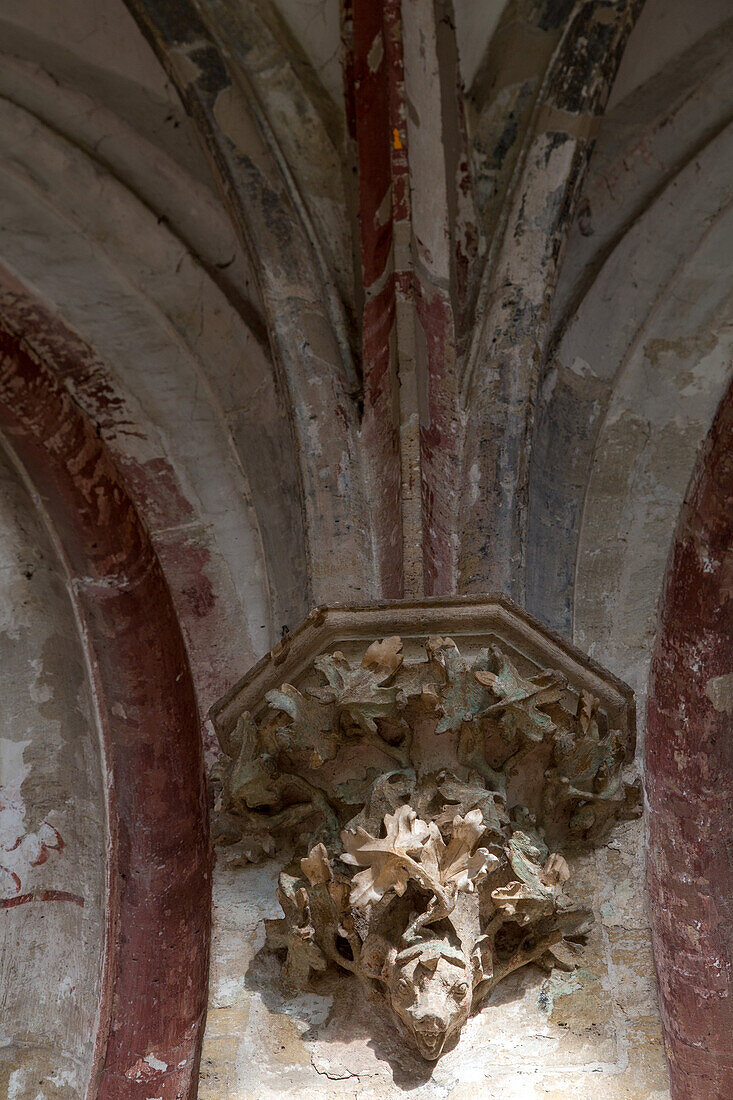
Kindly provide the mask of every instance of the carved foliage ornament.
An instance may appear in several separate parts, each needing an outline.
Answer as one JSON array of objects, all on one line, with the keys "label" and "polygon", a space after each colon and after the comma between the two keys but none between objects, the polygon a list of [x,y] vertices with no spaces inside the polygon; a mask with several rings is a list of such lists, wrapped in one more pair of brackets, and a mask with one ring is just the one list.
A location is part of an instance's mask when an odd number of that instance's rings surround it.
[{"label": "carved foliage ornament", "polygon": [[639,815],[639,788],[624,781],[625,738],[608,727],[597,700],[583,690],[576,697],[561,673],[546,670],[522,674],[498,644],[466,657],[449,637],[429,637],[424,644],[425,659],[405,663],[399,636],[370,644],[358,663],[337,652],[315,659],[310,686],[301,690],[287,683],[266,695],[267,708],[255,720],[243,713],[222,763],[216,832],[218,842],[237,846],[242,859],[253,861],[287,848],[294,857],[280,876],[278,895],[284,917],[267,923],[267,944],[282,956],[284,983],[304,989],[315,972],[334,966],[353,973],[368,989],[384,996],[400,1025],[425,1059],[436,1060],[501,978],[530,962],[573,969],[592,914],[571,902],[562,889],[571,874],[561,852],[599,841],[614,822]]}]

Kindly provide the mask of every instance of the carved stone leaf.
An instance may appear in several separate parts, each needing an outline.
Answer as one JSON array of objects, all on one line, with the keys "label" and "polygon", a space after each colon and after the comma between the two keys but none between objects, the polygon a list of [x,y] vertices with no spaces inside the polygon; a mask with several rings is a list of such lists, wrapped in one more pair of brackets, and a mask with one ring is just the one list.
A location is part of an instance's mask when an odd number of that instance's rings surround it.
[{"label": "carved stone leaf", "polygon": [[519,879],[492,891],[491,895],[496,907],[512,917],[519,917],[523,923],[552,912],[554,907],[554,892],[542,879],[542,863],[546,855],[546,848],[538,848],[533,838],[518,830],[510,839],[507,846],[507,854],[512,868]]},{"label": "carved stone leaf", "polygon": [[587,692],[581,692],[575,724],[556,737],[554,748],[555,767],[547,771],[544,797],[546,809],[550,812],[557,806],[570,806],[573,811],[568,823],[570,831],[577,835],[598,836],[616,820],[630,820],[641,814],[641,786],[638,778],[632,785],[623,780],[625,753],[623,739],[618,731],[611,729],[605,737],[601,737],[596,717],[598,701]]},{"label": "carved stone leaf", "polygon": [[579,701],[577,721],[573,730],[556,744],[555,753],[559,772],[577,790],[586,791],[590,794],[613,787],[623,765],[624,750],[620,735],[613,729],[602,739],[600,735],[596,719],[597,701],[583,692]]},{"label": "carved stone leaf", "polygon": [[566,940],[562,940],[548,948],[547,954],[551,957],[546,960],[548,969],[555,967],[566,972],[570,972],[575,969],[580,965],[582,958],[580,948],[571,942]]},{"label": "carved stone leaf", "polygon": [[414,810],[408,805],[399,806],[393,815],[385,815],[384,822],[387,835],[383,838],[376,838],[360,827],[356,831],[344,830],[342,836],[344,847],[343,861],[352,865],[368,866],[374,853],[389,853],[401,856],[418,854],[429,835],[429,826],[418,818]]},{"label": "carved stone leaf", "polygon": [[586,690],[582,690],[579,697],[577,713],[578,722],[583,733],[592,737],[597,740],[599,736],[597,720],[597,713],[599,705],[599,700]]},{"label": "carved stone leaf", "polygon": [[[357,668],[353,668],[340,652],[314,660],[314,665],[327,681],[329,686],[320,692],[321,701],[333,704],[339,713],[346,713],[354,723],[366,732],[373,734],[378,732],[375,719],[392,716],[404,701],[396,688],[381,686],[395,672],[394,655],[390,650],[373,652],[375,643],[367,652],[363,661]],[[370,663],[366,665],[367,655]]]},{"label": "carved stone leaf", "polygon": [[432,820],[429,824],[429,835],[420,854],[422,863],[429,875],[440,882],[440,875],[441,859],[445,851],[445,845],[437,823]]},{"label": "carved stone leaf", "polygon": [[307,893],[298,884],[298,880],[286,874],[281,874],[278,898],[285,914],[284,918],[265,921],[267,945],[274,950],[286,949],[286,958],[281,972],[285,985],[295,989],[306,989],[311,970],[322,971],[327,968],[327,960],[315,940],[315,932],[310,922]]},{"label": "carved stone leaf", "polygon": [[400,636],[393,636],[385,639],[373,642],[368,648],[361,663],[363,667],[373,670],[384,677],[383,682],[393,676],[401,666],[403,661],[403,645]]},{"label": "carved stone leaf", "polygon": [[450,887],[456,892],[473,892],[475,884],[499,865],[499,859],[485,848],[478,848],[474,853],[473,848],[486,831],[480,809],[474,809],[464,817],[458,815],[454,818],[452,835],[448,845],[444,842],[438,828],[432,823],[430,836],[421,854],[421,862],[426,866],[442,885]]},{"label": "carved stone leaf", "polygon": [[541,878],[541,868],[549,856],[548,849],[542,840],[536,835],[523,830],[516,830],[507,843],[507,852],[510,863],[515,873],[526,883],[544,888]]},{"label": "carved stone leaf", "polygon": [[438,734],[459,729],[464,722],[471,722],[485,707],[488,693],[477,679],[476,671],[488,669],[488,651],[483,651],[474,659],[462,657],[453,639],[434,637],[429,639],[426,649],[431,662],[440,668],[443,682],[436,687],[440,717],[435,730]]},{"label": "carved stone leaf", "polygon": [[570,871],[567,862],[563,856],[558,853],[551,853],[542,871],[541,876],[543,883],[548,886],[561,885],[570,878]]},{"label": "carved stone leaf", "polygon": [[278,796],[274,784],[277,774],[274,762],[271,756],[262,752],[257,729],[249,713],[245,712],[238,721],[232,742],[239,747],[237,756],[225,780],[225,799],[227,803],[244,805],[251,808],[276,802]]},{"label": "carved stone leaf", "polygon": [[335,757],[339,747],[338,740],[333,731],[334,714],[332,708],[309,696],[303,694],[290,684],[283,684],[279,690],[273,690],[267,693],[266,701],[272,709],[286,714],[290,720],[285,728],[290,744],[294,749],[310,752],[310,766],[314,768]]},{"label": "carved stone leaf", "polygon": [[282,977],[285,985],[296,990],[306,989],[311,971],[323,971],[328,967],[327,959],[315,941],[313,928],[309,926],[293,928],[284,920],[267,921],[266,937],[268,945],[274,950],[286,949],[286,958],[282,968]]},{"label": "carved stone leaf", "polygon": [[223,848],[222,859],[223,863],[229,867],[236,867],[261,862],[275,855],[277,846],[274,837],[263,829],[259,831],[245,831],[240,828],[236,836],[227,835],[223,837],[220,830],[221,816],[212,821],[212,840]]},{"label": "carved stone leaf", "polygon": [[338,800],[348,805],[362,807],[368,798],[376,782],[380,777],[379,769],[370,766],[363,776],[353,778],[335,785],[334,790]]},{"label": "carved stone leaf", "polygon": [[309,919],[308,912],[308,899],[306,891],[302,886],[300,880],[284,872],[280,877],[277,896],[287,920],[296,925],[308,923]]},{"label": "carved stone leaf", "polygon": [[500,701],[487,708],[484,713],[502,711],[502,720],[507,736],[511,739],[517,731],[521,731],[530,741],[541,742],[545,736],[554,732],[556,727],[550,716],[537,709],[544,704],[558,702],[566,683],[561,674],[556,672],[543,672],[529,679],[522,677],[508,657],[496,646],[491,646],[491,659],[493,670],[477,671],[475,675],[478,682],[490,690]]},{"label": "carved stone leaf", "polygon": [[547,894],[539,893],[523,882],[513,881],[503,887],[496,888],[492,891],[491,896],[497,909],[502,911],[510,918],[518,917],[522,923],[528,923],[552,911],[552,900]]},{"label": "carved stone leaf", "polygon": [[378,901],[391,889],[398,897],[403,895],[411,877],[409,871],[394,856],[382,855],[375,857],[373,863],[366,869],[353,876],[349,903],[355,908],[363,908],[374,902]]},{"label": "carved stone leaf", "polygon": [[390,888],[399,896],[403,894],[410,879],[414,875],[406,858],[419,854],[430,833],[429,826],[417,817],[414,811],[408,806],[400,806],[393,815],[385,815],[386,837],[376,838],[360,827],[355,830],[344,830],[341,835],[344,849],[341,859],[347,864],[366,868],[354,876],[352,882],[351,905],[362,907],[383,897]]},{"label": "carved stone leaf", "polygon": [[483,835],[485,830],[481,810],[473,809],[463,817],[457,814],[454,819],[451,838],[445,852],[444,867],[452,866],[460,858],[471,852],[474,846]]},{"label": "carved stone leaf", "polygon": [[307,857],[301,859],[300,864],[302,870],[311,885],[323,885],[332,880],[333,874],[327,852],[324,843],[319,843],[313,847]]},{"label": "carved stone leaf", "polygon": [[446,801],[450,803],[445,809],[437,823],[449,822],[456,813],[463,815],[476,808],[481,811],[485,831],[500,837],[508,820],[505,811],[496,801],[492,792],[487,791],[485,787],[463,782],[450,775],[439,777],[438,789]]}]

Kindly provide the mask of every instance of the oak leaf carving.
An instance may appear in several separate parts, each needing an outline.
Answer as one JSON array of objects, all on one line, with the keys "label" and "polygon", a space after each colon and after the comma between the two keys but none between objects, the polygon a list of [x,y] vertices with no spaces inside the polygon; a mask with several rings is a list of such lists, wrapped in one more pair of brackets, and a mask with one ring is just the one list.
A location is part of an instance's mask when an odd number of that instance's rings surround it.
[{"label": "oak leaf carving", "polygon": [[517,879],[493,890],[491,896],[497,909],[524,924],[551,913],[554,906],[554,891],[542,878],[542,863],[548,857],[547,849],[538,838],[517,829],[508,841],[506,848],[509,861]]},{"label": "oak leaf carving", "polygon": [[404,696],[395,686],[385,686],[402,664],[402,642],[398,636],[372,643],[368,648],[359,666],[354,668],[342,653],[337,651],[329,656],[322,656],[314,661],[314,666],[325,678],[328,685],[319,692],[319,698],[322,702],[334,705],[338,713],[347,715],[353,723],[365,732],[372,734],[377,732],[376,719],[394,716],[395,712],[404,704]]},{"label": "oak leaf carving", "polygon": [[243,805],[251,809],[276,802],[278,797],[276,782],[278,773],[274,759],[271,755],[262,751],[258,731],[248,711],[240,716],[232,736],[232,745],[238,752],[225,779],[225,802],[229,805]]},{"label": "oak leaf carving", "polygon": [[379,900],[391,889],[399,896],[403,894],[414,872],[412,856],[418,855],[429,835],[429,826],[419,819],[411,807],[405,805],[398,808],[394,814],[385,816],[384,821],[386,836],[380,839],[373,836],[360,826],[353,830],[345,830],[341,833],[343,845],[342,861],[350,865],[363,867],[365,869],[354,876],[352,881],[351,906],[362,907]]},{"label": "oak leaf carving", "polygon": [[273,710],[281,712],[289,718],[286,727],[280,727],[278,731],[286,737],[289,748],[309,753],[309,767],[318,768],[325,762],[334,758],[338,752],[339,741],[333,729],[334,721],[333,709],[307,694],[305,695],[292,685],[285,683],[279,689],[269,691],[265,697],[267,703]]},{"label": "oak leaf carving", "polygon": [[437,699],[439,719],[435,729],[438,734],[459,729],[463,723],[473,721],[486,705],[488,694],[476,675],[478,671],[488,669],[488,651],[484,650],[474,658],[463,656],[452,639],[435,636],[428,639],[426,648],[430,662],[440,671],[442,682],[436,685],[429,685]]},{"label": "oak leaf carving", "polygon": [[553,753],[555,767],[548,770],[544,795],[545,807],[551,812],[556,806],[569,806],[572,810],[568,825],[571,832],[588,836],[602,832],[614,820],[633,819],[641,814],[641,790],[638,778],[634,783],[625,783],[623,775],[625,752],[624,740],[620,732],[612,729],[604,736],[600,734],[597,718],[599,700],[584,690],[580,695],[575,722],[556,736]]},{"label": "oak leaf carving", "polygon": [[324,885],[332,880],[333,874],[325,845],[321,842],[315,845],[307,856],[301,859],[300,864],[302,870],[311,885]]},{"label": "oak leaf carving", "polygon": [[362,907],[379,900],[391,889],[400,897],[411,879],[433,894],[444,908],[449,908],[458,892],[473,892],[476,884],[499,865],[499,859],[485,848],[476,848],[476,844],[486,831],[480,809],[471,810],[465,817],[455,815],[451,838],[446,844],[436,823],[422,821],[410,806],[405,805],[384,818],[385,838],[375,838],[362,827],[342,832],[344,852],[341,857],[347,864],[364,867],[352,880],[351,905]]},{"label": "oak leaf carving", "polygon": [[447,804],[436,820],[439,825],[447,824],[458,814],[465,816],[470,810],[478,809],[482,812],[484,831],[500,839],[508,820],[501,798],[498,804],[496,800],[497,793],[475,783],[462,781],[449,773],[438,775],[438,789]]},{"label": "oak leaf carving", "polygon": [[328,967],[327,959],[316,942],[315,931],[311,922],[307,893],[299,884],[299,880],[284,873],[280,876],[278,899],[283,909],[284,918],[266,921],[266,939],[269,947],[277,951],[285,949],[286,957],[282,970],[283,981],[286,986],[298,990],[306,988],[312,970],[323,971]]},{"label": "oak leaf carving", "polygon": [[556,671],[541,672],[530,678],[523,677],[505,654],[495,645],[490,648],[492,668],[485,670],[477,670],[475,676],[479,683],[490,690],[498,698],[498,702],[492,704],[484,710],[484,714],[500,712],[506,738],[511,741],[519,730],[532,742],[541,742],[545,736],[554,732],[556,727],[550,716],[537,709],[543,705],[558,702],[566,685],[565,677]]},{"label": "oak leaf carving", "polygon": [[446,845],[435,822],[430,822],[430,836],[422,851],[421,862],[442,886],[448,887],[452,893],[473,892],[477,883],[499,866],[499,859],[483,847],[474,848],[486,832],[481,809],[473,809],[463,817],[456,815],[453,821],[452,835]]}]

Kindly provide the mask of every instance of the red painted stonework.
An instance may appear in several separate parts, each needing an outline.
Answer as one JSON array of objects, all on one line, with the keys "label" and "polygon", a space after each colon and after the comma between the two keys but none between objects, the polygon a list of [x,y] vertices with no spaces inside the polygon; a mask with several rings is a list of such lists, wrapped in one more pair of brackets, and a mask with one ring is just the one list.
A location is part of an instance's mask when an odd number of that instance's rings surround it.
[{"label": "red painted stonework", "polygon": [[178,475],[155,433],[136,414],[135,404],[94,350],[20,283],[0,263],[0,311],[7,329],[25,340],[31,350],[67,388],[104,443],[125,484],[126,490],[152,541],[166,579],[184,635],[201,714],[230,686],[241,668],[241,654],[231,644],[231,618],[225,603],[209,577],[210,552],[206,522],[189,500]]},{"label": "red painted stonework", "polygon": [[733,665],[733,386],[722,402],[697,467],[681,516],[667,574],[658,639],[653,661],[647,717],[646,766],[649,842],[648,867],[654,946],[674,1100],[721,1100],[733,1096],[733,936]]},{"label": "red painted stonework", "polygon": [[206,1003],[211,881],[202,753],[195,694],[179,624],[160,563],[111,454],[70,393],[36,353],[12,330],[0,325],[0,428],[27,472],[56,532],[84,628],[104,729],[110,828],[107,950],[97,1055],[97,1096],[102,1100],[131,1100],[153,1096],[169,1100],[186,1100],[195,1096]]},{"label": "red painted stonework", "polygon": [[393,1],[383,6],[367,0],[354,0],[349,19],[354,47],[345,54],[345,79],[353,116],[351,122],[357,146],[361,267],[365,300],[362,327],[362,349],[364,392],[362,439],[366,451],[372,455],[375,481],[371,495],[379,535],[378,566],[382,596],[395,598],[403,595],[401,489],[399,444],[395,318],[395,284],[393,254],[394,228],[397,209],[402,209],[406,203],[405,134],[398,121],[401,80],[398,9]]},{"label": "red painted stonework", "polygon": [[[375,4],[368,0],[355,0],[349,5],[347,22],[353,36],[353,48],[345,57],[345,84],[358,160],[360,236],[364,293],[363,338],[364,414],[362,440],[380,476],[372,497],[377,518],[382,596],[401,596],[411,583],[428,596],[455,591],[457,548],[453,532],[461,422],[456,374],[456,354],[453,312],[444,274],[433,273],[433,259],[414,234],[410,166],[404,62],[403,9],[398,0]],[[422,420],[410,459],[414,417]],[[408,460],[401,463],[400,440]]]},{"label": "red painted stonework", "polygon": [[417,315],[424,335],[427,367],[427,400],[429,423],[421,427],[421,440],[425,594],[431,596],[449,595],[455,591],[457,551],[455,506],[461,442],[461,422],[456,374],[456,356],[453,314],[448,294],[420,279],[417,297]]}]

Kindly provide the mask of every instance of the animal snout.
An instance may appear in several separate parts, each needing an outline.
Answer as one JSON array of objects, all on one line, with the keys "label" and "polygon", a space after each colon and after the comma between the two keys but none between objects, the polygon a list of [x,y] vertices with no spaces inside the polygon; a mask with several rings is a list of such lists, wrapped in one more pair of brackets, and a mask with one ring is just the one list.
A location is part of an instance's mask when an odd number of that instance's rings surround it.
[{"label": "animal snout", "polygon": [[434,1061],[440,1056],[448,1034],[448,1021],[440,1014],[436,1012],[424,1012],[412,1017],[412,1032],[421,1055],[427,1060]]},{"label": "animal snout", "polygon": [[417,1030],[428,1033],[440,1033],[446,1029],[447,1023],[441,1016],[433,1013],[423,1013],[414,1017],[414,1025]]}]

